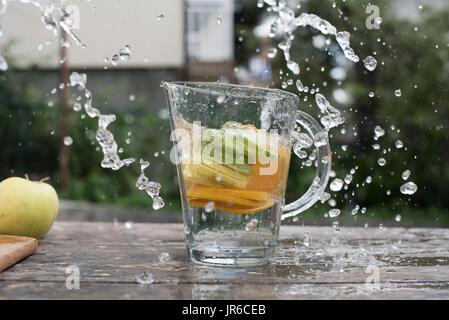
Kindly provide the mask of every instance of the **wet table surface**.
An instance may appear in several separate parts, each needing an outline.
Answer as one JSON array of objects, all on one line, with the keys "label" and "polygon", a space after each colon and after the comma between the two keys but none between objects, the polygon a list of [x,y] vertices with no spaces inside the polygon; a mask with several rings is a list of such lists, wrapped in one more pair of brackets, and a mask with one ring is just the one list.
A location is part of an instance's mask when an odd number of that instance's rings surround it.
[{"label": "wet table surface", "polygon": [[[0,299],[224,299],[449,299],[449,229],[360,228],[344,227],[339,233],[329,227],[285,226],[281,227],[281,239],[273,263],[262,267],[240,268],[225,268],[200,266],[187,261],[182,224],[154,224],[136,223],[129,229],[124,224],[75,222],[57,222],[47,236],[39,242],[39,248],[35,254],[0,274]],[[144,272],[152,273],[153,283],[141,284],[135,278]],[[77,269],[80,274],[79,289],[73,288],[73,280]],[[160,259],[160,253],[169,253],[169,260]]]}]

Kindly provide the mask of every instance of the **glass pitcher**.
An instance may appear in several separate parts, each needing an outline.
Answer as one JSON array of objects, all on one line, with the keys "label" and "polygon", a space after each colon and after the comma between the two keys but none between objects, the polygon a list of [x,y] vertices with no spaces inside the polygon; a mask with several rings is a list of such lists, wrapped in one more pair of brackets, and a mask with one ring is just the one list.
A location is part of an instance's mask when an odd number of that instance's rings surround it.
[{"label": "glass pitcher", "polygon": [[[188,254],[192,261],[202,264],[228,266],[248,266],[261,265],[271,261],[277,244],[281,219],[296,215],[312,206],[320,197],[328,182],[331,163],[330,145],[326,141],[318,143],[315,137],[328,137],[320,126],[310,115],[298,110],[299,98],[294,94],[280,90],[214,83],[188,82],[162,82],[167,98],[172,131],[171,136],[174,146],[170,155],[177,168]],[[299,139],[306,139],[305,145],[316,145],[316,173],[315,178],[306,193],[292,203],[285,205],[284,199],[292,147],[297,144]],[[308,134],[299,133],[302,127]]]}]

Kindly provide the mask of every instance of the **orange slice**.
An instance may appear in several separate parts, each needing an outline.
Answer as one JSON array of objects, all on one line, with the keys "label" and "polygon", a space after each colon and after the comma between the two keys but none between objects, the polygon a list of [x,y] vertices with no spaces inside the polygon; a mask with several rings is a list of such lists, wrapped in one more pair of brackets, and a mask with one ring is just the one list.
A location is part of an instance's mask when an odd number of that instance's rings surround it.
[{"label": "orange slice", "polygon": [[[231,203],[223,202],[220,201],[214,202],[214,208],[216,209],[223,210],[235,213],[244,214],[249,214],[257,212],[268,208],[274,205],[274,200],[269,199],[268,201],[260,203],[254,207],[236,206]],[[210,201],[208,200],[193,198],[188,199],[188,205],[195,207],[205,207]]]},{"label": "orange slice", "polygon": [[188,196],[193,194],[201,196],[195,196],[201,199],[203,194],[215,195],[216,199],[214,200],[222,200],[221,196],[240,198],[251,200],[260,201],[265,201],[269,199],[269,193],[262,191],[255,191],[241,190],[222,188],[217,188],[209,187],[201,185],[193,185],[188,189],[187,194]]}]

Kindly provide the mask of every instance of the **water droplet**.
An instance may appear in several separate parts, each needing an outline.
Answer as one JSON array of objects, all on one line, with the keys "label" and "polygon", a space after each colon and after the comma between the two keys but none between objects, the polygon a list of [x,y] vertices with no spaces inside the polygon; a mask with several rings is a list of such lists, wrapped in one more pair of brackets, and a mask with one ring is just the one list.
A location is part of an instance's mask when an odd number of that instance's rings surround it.
[{"label": "water droplet", "polygon": [[131,52],[129,44],[128,46],[127,44],[124,48],[120,49],[119,54],[120,60],[124,62],[125,62],[129,61],[131,57]]},{"label": "water droplet", "polygon": [[63,142],[64,140],[64,145],[69,146],[73,144],[73,140],[72,137],[68,136],[66,136],[65,138],[64,136]]},{"label": "water droplet", "polygon": [[158,210],[164,207],[165,205],[164,201],[163,200],[160,196],[155,196],[153,199],[153,204],[152,206],[154,210]]},{"label": "water droplet", "polygon": [[379,126],[376,126],[374,130],[375,135],[374,138],[376,140],[381,137],[385,135],[385,131]]},{"label": "water droplet", "polygon": [[372,177],[371,176],[367,176],[365,180],[366,183],[369,184],[372,182]]},{"label": "water droplet", "polygon": [[0,54],[0,71],[6,71],[8,69],[8,65],[5,59]]},{"label": "water droplet", "polygon": [[268,58],[272,59],[276,56],[277,52],[277,49],[275,48],[270,48],[267,53]]},{"label": "water droplet", "polygon": [[217,17],[217,22],[218,24],[222,24],[223,21],[221,17]]},{"label": "water droplet", "polygon": [[375,96],[374,92],[369,92],[368,96],[371,98],[373,98]]},{"label": "water droplet", "polygon": [[165,17],[163,13],[159,13],[156,17],[157,20],[160,20],[164,18]]},{"label": "water droplet", "polygon": [[82,110],[82,105],[80,103],[76,102],[75,102],[73,106],[74,111],[78,112]]},{"label": "water droplet", "polygon": [[401,220],[401,214],[400,216],[399,214],[395,216],[395,220],[396,222],[400,222]]},{"label": "water droplet", "polygon": [[346,184],[350,184],[352,182],[353,176],[349,174],[347,174],[344,179],[344,181]]},{"label": "water droplet", "polygon": [[401,140],[397,140],[395,143],[395,147],[398,149],[404,148],[402,147],[404,146],[402,141]]},{"label": "water droplet", "polygon": [[358,206],[357,204],[351,212],[351,215],[356,215],[358,212],[360,208],[359,204]]},{"label": "water droplet", "polygon": [[299,92],[303,92],[304,90],[304,86],[300,80],[298,79],[296,82],[296,86]]},{"label": "water droplet", "polygon": [[405,170],[402,174],[402,178],[403,180],[407,180],[410,176],[411,173],[410,170]]},{"label": "water droplet", "polygon": [[112,65],[116,66],[119,62],[119,60],[120,58],[118,54],[114,54],[111,59]]},{"label": "water droplet", "polygon": [[330,187],[330,189],[335,192],[337,192],[341,190],[343,186],[343,181],[341,179],[337,178],[336,178],[331,182]]},{"label": "water droplet", "polygon": [[133,227],[133,223],[132,221],[129,221],[125,222],[125,228],[128,229],[132,229]]},{"label": "water droplet", "polygon": [[404,184],[400,187],[400,192],[403,194],[410,195],[414,194],[418,189],[418,186],[413,182],[408,182]]},{"label": "water droplet", "polygon": [[331,218],[334,218],[339,216],[341,212],[341,210],[339,209],[333,208],[335,209],[331,209],[328,213]]},{"label": "water droplet", "polygon": [[378,160],[378,164],[381,166],[385,166],[386,164],[386,160],[383,158],[379,158]]},{"label": "water droplet", "polygon": [[304,246],[309,247],[311,245],[312,241],[312,237],[310,236],[309,235],[306,231],[304,237],[303,242]]},{"label": "water droplet", "polygon": [[371,56],[367,56],[363,61],[365,68],[370,71],[374,71],[376,69],[377,63],[376,59],[375,58]]},{"label": "water droplet", "polygon": [[295,75],[298,75],[300,73],[300,69],[298,64],[295,62],[291,60],[287,62],[287,68],[291,70]]},{"label": "water droplet", "polygon": [[171,260],[171,258],[168,252],[161,252],[159,255],[159,261],[165,263],[163,262],[167,262]]},{"label": "water droplet", "polygon": [[219,95],[217,98],[217,103],[220,104],[224,103],[224,102],[226,98],[227,97],[223,95]]},{"label": "water droplet", "polygon": [[129,101],[133,102],[134,100],[135,102],[135,97],[136,99],[135,95],[131,94],[129,97]]},{"label": "water droplet", "polygon": [[320,147],[325,146],[328,142],[328,137],[327,132],[323,131],[318,133],[314,136],[314,144],[316,147]]},{"label": "water droplet", "polygon": [[143,272],[143,273],[136,276],[136,279],[139,284],[150,284],[154,282],[154,278],[152,273],[147,272]]},{"label": "water droplet", "polygon": [[245,229],[245,230],[249,232],[250,231],[254,230],[257,226],[258,225],[258,221],[257,219],[253,219],[251,220],[246,224]]},{"label": "water droplet", "polygon": [[397,89],[397,91],[396,89],[394,93],[396,97],[400,97],[402,94],[401,89]]}]

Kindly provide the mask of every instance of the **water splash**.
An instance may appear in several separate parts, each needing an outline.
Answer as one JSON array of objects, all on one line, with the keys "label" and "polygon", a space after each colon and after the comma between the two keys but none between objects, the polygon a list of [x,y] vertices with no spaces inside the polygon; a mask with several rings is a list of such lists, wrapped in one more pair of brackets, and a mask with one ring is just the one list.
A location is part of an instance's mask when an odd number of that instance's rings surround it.
[{"label": "water splash", "polygon": [[76,72],[72,72],[70,76],[70,86],[79,90],[81,94],[79,97],[85,99],[84,106],[84,110],[90,118],[98,118],[98,128],[96,132],[96,139],[102,149],[104,157],[101,163],[102,168],[110,168],[114,170],[118,170],[124,166],[128,166],[136,160],[134,158],[120,159],[118,152],[118,146],[114,138],[114,136],[107,128],[111,122],[115,121],[116,119],[115,115],[109,114],[104,115],[97,109],[92,106],[92,93],[86,88],[87,76],[86,74],[80,74]]},{"label": "water splash", "polygon": [[139,190],[143,190],[152,198],[153,202],[153,209],[157,210],[163,208],[165,204],[163,200],[159,195],[160,190],[161,186],[158,182],[150,181],[148,177],[146,176],[144,171],[149,167],[150,163],[140,158],[141,173],[136,182],[136,186]]},{"label": "water splash", "polygon": [[[351,47],[350,40],[351,34],[346,31],[338,31],[334,25],[318,16],[314,14],[300,13],[297,17],[294,11],[287,6],[287,1],[281,0],[258,0],[257,7],[261,8],[267,4],[267,11],[275,13],[275,19],[270,28],[269,37],[274,38],[280,35],[282,38],[277,46],[283,53],[285,62],[287,67],[293,74],[297,75],[301,72],[298,63],[292,59],[290,51],[294,37],[293,33],[300,27],[310,27],[318,30],[321,34],[334,36],[346,59],[355,63],[359,62],[360,58]],[[321,123],[324,127],[324,130],[313,137],[314,145],[317,147],[326,145],[329,141],[330,129],[337,127],[345,122],[338,109],[332,106],[323,94],[319,93],[319,88],[315,88],[315,84],[313,84],[312,89],[302,83],[301,79],[297,79],[295,84],[299,94],[306,93],[315,94],[315,101],[322,115],[320,118]],[[304,141],[308,141],[296,131],[293,138],[297,141],[293,143],[293,150],[299,158],[307,158],[307,153],[302,149],[306,148]],[[340,178],[334,179],[330,184],[331,191],[337,192],[342,189],[347,190],[353,178],[355,171],[350,174],[345,176],[345,186]],[[364,67],[369,71],[374,71],[377,67],[377,60],[372,56],[367,56],[363,61]],[[374,140],[378,140],[385,135],[385,130],[377,125],[374,130]],[[290,79],[283,79],[282,83],[282,87],[286,88],[294,82]],[[378,162],[379,166],[384,167],[387,163],[384,157],[379,157]],[[362,186],[370,184],[373,180],[372,176],[367,176]],[[395,144],[396,149],[402,149],[404,146],[401,140],[397,140]],[[312,166],[313,160],[309,159],[303,163],[303,166]],[[373,150],[380,150],[381,146],[377,143],[373,145]],[[334,207],[336,204],[335,199],[330,199],[329,204]],[[355,214],[360,210],[357,205],[351,213]],[[394,92],[397,97],[401,96],[401,92],[399,89]],[[375,92],[369,92],[369,98],[375,98]],[[383,154],[390,152],[391,148],[381,150]],[[281,69],[279,78],[283,78],[283,73]],[[330,40],[326,39],[325,43],[330,45]],[[355,137],[357,134],[355,127],[353,127]],[[345,134],[346,130],[342,128],[341,133]],[[376,23],[380,24],[382,22],[379,18]],[[343,152],[347,150],[347,147],[342,147]],[[354,183],[355,187],[358,188],[360,184]],[[307,102],[307,95],[302,99]],[[319,195],[320,199],[324,198],[323,195]],[[295,9],[300,9],[299,4]],[[325,71],[322,66],[321,71]]]},{"label": "water splash", "polygon": [[408,182],[404,184],[400,187],[400,191],[402,194],[409,195],[413,195],[418,189],[417,185],[413,182]]},{"label": "water splash", "polygon": [[[74,111],[81,111],[83,107],[87,115],[91,118],[98,118],[98,128],[96,132],[96,139],[100,146],[104,156],[101,165],[104,168],[109,168],[113,170],[118,170],[124,166],[128,166],[136,160],[133,158],[121,159],[118,154],[123,152],[123,148],[119,148],[111,131],[107,129],[110,123],[116,120],[115,114],[103,114],[92,105],[93,97],[92,93],[86,88],[87,74],[83,73],[72,72],[70,76],[70,84],[65,84],[79,90],[79,94],[74,105]],[[63,29],[75,44],[84,47],[86,47],[74,32],[72,27],[74,24],[74,17],[66,11],[65,0],[56,1],[46,0],[19,0],[24,4],[32,4],[40,9],[41,13],[41,20],[46,28],[57,38]],[[150,195],[153,200],[153,207],[156,211],[164,206],[163,200],[159,195],[160,183],[150,181],[143,189]],[[126,45],[124,48],[120,49],[119,54],[115,54],[112,58],[112,64],[118,64],[119,60],[125,62],[129,60],[131,56],[130,46]],[[0,30],[2,30],[1,23],[9,3],[16,0],[1,0],[2,6],[0,10]],[[9,68],[5,59],[0,54],[0,70],[5,71]],[[64,145],[71,145],[74,140],[70,137],[64,137]],[[61,47],[70,47],[72,44],[69,40],[61,43]],[[47,40],[43,45],[45,46],[51,44],[51,40]],[[4,32],[0,32],[1,37]],[[142,178],[143,171],[139,179]]]}]

